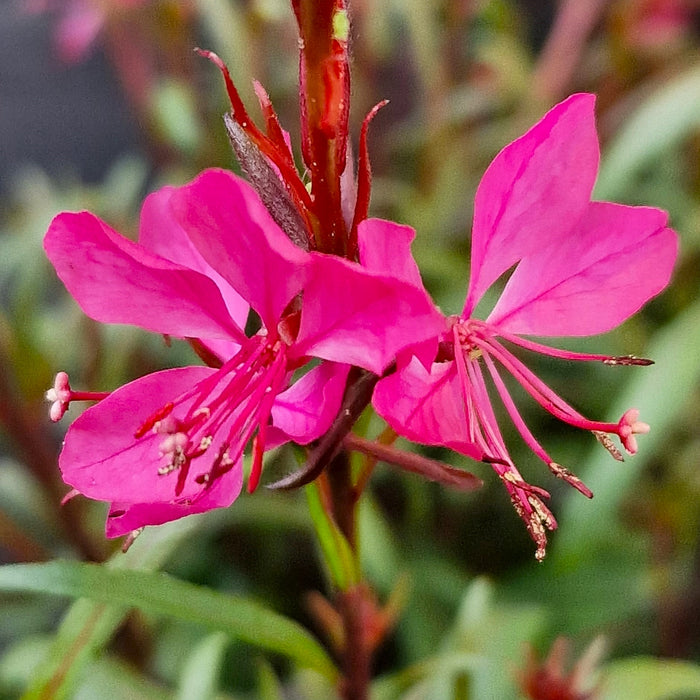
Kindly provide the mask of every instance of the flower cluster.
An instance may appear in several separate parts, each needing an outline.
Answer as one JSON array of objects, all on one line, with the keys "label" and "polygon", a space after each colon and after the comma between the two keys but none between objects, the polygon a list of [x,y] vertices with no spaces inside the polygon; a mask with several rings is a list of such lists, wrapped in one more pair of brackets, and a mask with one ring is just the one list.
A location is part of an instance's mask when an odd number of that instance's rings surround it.
[{"label": "flower cluster", "polygon": [[[676,238],[661,210],[590,201],[599,162],[593,96],[579,93],[556,106],[526,134],[500,152],[485,174],[476,194],[469,287],[462,312],[446,317],[431,302],[409,249],[415,233],[409,227],[367,217],[370,177],[365,135],[375,107],[363,124],[356,178],[347,147],[348,77],[344,2],[334,0],[307,25],[294,2],[302,37],[302,149],[311,187],[297,173],[288,141],[262,87],[255,86],[267,124],[264,132],[253,125],[223,65],[215,55],[201,51],[222,69],[233,108],[225,125],[249,183],[224,170],[207,170],[186,186],[163,188],[146,198],[141,214],[138,242],[131,241],[88,212],[59,214],[50,224],[44,247],[61,280],[87,315],[103,323],[125,323],[190,341],[206,365],[167,370],[142,377],[108,394],[73,393],[63,373],[49,394],[55,421],[78,399],[99,400],[70,425],[59,461],[63,477],[76,493],[111,503],[106,534],[112,537],[233,502],[242,488],[244,449],[253,446],[248,491],[259,483],[264,451],[288,441],[307,446],[327,435],[352,387],[353,367],[375,375],[374,407],[396,433],[419,443],[446,446],[493,466],[536,544],[538,559],[544,556],[547,530],[557,526],[545,503],[547,492],[525,482],[510,457],[490,397],[496,394],[526,444],[557,475],[589,497],[592,493],[567,469],[551,458],[524,422],[502,375],[510,374],[543,409],[569,425],[590,431],[618,458],[612,435],[632,454],[637,450],[635,435],[649,430],[632,408],[615,423],[586,419],[535,375],[519,357],[520,349],[567,360],[601,361],[607,364],[649,364],[638,358],[578,354],[549,347],[522,336],[582,336],[606,332],[621,323],[667,285],[677,252]],[[485,293],[506,274],[510,275],[495,306],[483,321],[474,314]],[[259,319],[259,331],[246,335],[250,313]],[[313,37],[329,40],[311,52]]]}]

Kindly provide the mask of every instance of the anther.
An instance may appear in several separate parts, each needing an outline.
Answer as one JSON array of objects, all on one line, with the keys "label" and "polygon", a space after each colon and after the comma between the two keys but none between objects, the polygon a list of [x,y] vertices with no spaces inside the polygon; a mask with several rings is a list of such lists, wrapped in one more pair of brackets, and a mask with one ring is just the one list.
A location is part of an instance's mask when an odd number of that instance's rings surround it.
[{"label": "anther", "polygon": [[650,359],[642,358],[632,355],[626,355],[622,356],[617,356],[605,358],[602,363],[611,366],[649,366],[654,364],[654,361]]},{"label": "anther", "polygon": [[206,451],[211,445],[213,441],[213,437],[210,435],[202,437],[199,447],[198,452],[202,453]]},{"label": "anther", "polygon": [[624,462],[624,458],[621,452],[616,447],[607,433],[597,430],[593,430],[592,432],[596,438],[611,455],[616,461]]},{"label": "anther", "polygon": [[550,462],[548,466],[551,472],[556,476],[571,485],[588,498],[593,498],[593,492],[575,475],[567,468],[555,462]]},{"label": "anther", "polygon": [[121,549],[125,554],[132,545],[136,539],[143,531],[144,527],[140,528],[132,531],[125,539]]}]

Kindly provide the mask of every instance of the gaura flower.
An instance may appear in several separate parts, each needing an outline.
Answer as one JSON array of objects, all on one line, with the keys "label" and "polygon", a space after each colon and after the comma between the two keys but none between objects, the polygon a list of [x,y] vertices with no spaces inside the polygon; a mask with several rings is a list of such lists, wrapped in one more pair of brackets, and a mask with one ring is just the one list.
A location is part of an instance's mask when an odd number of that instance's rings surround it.
[{"label": "gaura flower", "polygon": [[[242,482],[241,459],[245,446],[253,440],[253,465],[247,488],[253,491],[260,477],[263,450],[290,439],[304,445],[325,433],[339,409],[350,364],[381,374],[403,347],[436,334],[443,322],[426,293],[414,285],[346,260],[297,248],[274,222],[251,186],[227,171],[208,170],[183,188],[167,187],[147,197],[141,212],[139,243],[131,242],[89,212],[58,214],[45,237],[45,250],[62,281],[87,315],[104,323],[129,323],[154,332],[189,339],[211,365],[171,369],[145,376],[121,387],[84,412],[70,427],[58,462],[64,479],[78,494],[112,503],[106,534],[113,537],[189,514],[229,505],[238,495]],[[74,397],[64,376],[51,391],[52,417],[59,418]],[[258,314],[262,328],[250,338],[244,332],[249,306]],[[324,360],[292,384],[293,373],[312,358]],[[370,224],[362,230],[380,243],[385,230]]]},{"label": "gaura flower", "polygon": [[[492,407],[487,377],[525,443],[552,471],[589,497],[593,494],[567,469],[553,460],[528,429],[501,375],[505,370],[546,410],[571,426],[591,431],[616,458],[623,458],[609,436],[616,435],[629,453],[637,452],[635,434],[648,432],[649,427],[638,420],[638,411],[630,409],[616,422],[591,421],[579,413],[534,374],[512,350],[512,346],[566,360],[594,360],[610,365],[651,364],[638,358],[582,354],[549,347],[521,336],[586,336],[605,332],[619,325],[667,285],[677,253],[677,235],[667,227],[667,214],[657,209],[590,201],[598,168],[599,150],[594,120],[594,95],[576,94],[553,108],[528,132],[500,152],[485,173],[476,194],[471,251],[471,277],[462,313],[446,318],[444,329],[431,344],[401,358],[398,371],[379,381],[372,401],[377,411],[397,433],[418,442],[447,446],[472,457],[491,462],[507,489],[515,507],[537,545],[537,559],[545,557],[546,529],[554,529],[557,523],[543,500],[549,493],[525,482],[508,453]],[[487,290],[515,266],[499,298],[484,321],[473,313]],[[416,281],[414,272],[403,279]]]}]

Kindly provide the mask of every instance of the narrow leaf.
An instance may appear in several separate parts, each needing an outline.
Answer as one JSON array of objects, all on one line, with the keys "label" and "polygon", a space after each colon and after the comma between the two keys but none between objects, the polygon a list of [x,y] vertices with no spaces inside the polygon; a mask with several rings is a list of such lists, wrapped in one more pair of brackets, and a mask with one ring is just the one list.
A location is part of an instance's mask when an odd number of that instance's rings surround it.
[{"label": "narrow leaf", "polygon": [[313,482],[305,488],[309,505],[309,509],[326,564],[333,582],[340,590],[345,591],[359,580],[358,566],[353,555],[350,545],[336,524],[329,516],[323,507],[317,483]]},{"label": "narrow leaf", "polygon": [[206,637],[192,650],[182,671],[177,697],[178,700],[189,700],[194,697],[200,700],[215,700],[218,689],[218,680],[228,639],[225,634],[218,632]]},{"label": "narrow leaf", "polygon": [[[54,700],[71,697],[74,684],[79,681],[86,667],[109,641],[126,616],[128,610],[123,607],[113,607],[85,599],[75,601],[66,614],[44,661],[31,681],[22,700],[29,700],[50,697]],[[156,528],[149,529],[137,538],[126,554],[118,552],[107,565],[114,568],[155,570],[161,567],[176,548],[205,522],[207,518],[191,517]]]},{"label": "narrow leaf", "polygon": [[0,590],[32,592],[74,597],[86,597],[99,602],[128,607],[136,607],[149,614],[164,615],[203,625],[210,629],[287,656],[299,665],[315,669],[332,680],[336,678],[337,670],[321,645],[305,630],[295,622],[247,598],[224,594],[172,578],[165,574],[140,571],[122,571],[99,565],[60,561],[43,564],[13,565],[0,567]]}]

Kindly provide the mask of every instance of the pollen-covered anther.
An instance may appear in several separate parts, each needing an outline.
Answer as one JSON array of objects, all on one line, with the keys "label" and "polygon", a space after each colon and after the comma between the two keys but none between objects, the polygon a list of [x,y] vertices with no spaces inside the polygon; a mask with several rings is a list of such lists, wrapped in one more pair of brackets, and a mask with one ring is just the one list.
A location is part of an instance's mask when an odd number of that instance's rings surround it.
[{"label": "pollen-covered anther", "polygon": [[220,476],[228,472],[235,463],[233,459],[231,459],[228,444],[224,443],[221,447],[216,457],[210,470],[195,477],[195,482],[205,486],[209,486]]},{"label": "pollen-covered anther", "polygon": [[202,437],[198,450],[200,454],[206,451],[211,445],[213,441],[213,436],[209,435],[205,435],[207,436]]},{"label": "pollen-covered anther", "polygon": [[144,531],[144,526],[134,530],[128,534],[123,543],[121,549],[122,553],[126,553],[140,534]]},{"label": "pollen-covered anther", "polygon": [[536,550],[535,557],[538,562],[542,562],[546,555],[546,551],[547,539],[546,532],[541,519],[538,513],[533,510],[526,522],[526,526],[532,538],[535,542],[537,547]]},{"label": "pollen-covered anther", "polygon": [[618,448],[613,444],[612,440],[608,434],[602,431],[597,430],[593,430],[592,433],[600,443],[611,455],[616,461],[624,462],[624,457]]},{"label": "pollen-covered anther", "polygon": [[635,454],[638,448],[637,441],[634,436],[637,434],[647,434],[650,430],[650,425],[638,420],[639,414],[639,410],[635,409],[629,409],[622,416],[618,424],[618,434],[624,447],[629,454]]},{"label": "pollen-covered anther", "polygon": [[175,432],[166,436],[159,446],[159,452],[162,457],[168,457],[170,462],[166,465],[161,467],[157,470],[159,475],[166,475],[181,468],[187,462],[188,458],[186,452],[189,442],[188,436],[182,432]]},{"label": "pollen-covered anther", "polygon": [[503,480],[508,482],[528,494],[532,494],[539,498],[550,498],[550,494],[546,490],[534,485],[530,484],[522,479],[519,474],[515,474],[509,471],[505,471],[501,476]]},{"label": "pollen-covered anther", "polygon": [[549,462],[548,466],[551,472],[556,476],[575,488],[588,498],[593,498],[593,492],[574,474],[567,468],[555,462]]},{"label": "pollen-covered anther", "polygon": [[615,356],[606,358],[602,360],[603,363],[610,366],[649,366],[654,364],[654,361],[650,359],[642,358],[632,355],[626,355],[622,356]]},{"label": "pollen-covered anther", "polygon": [[528,501],[539,519],[539,522],[549,530],[555,530],[557,526],[557,523],[552,513],[537,497],[529,496]]}]

